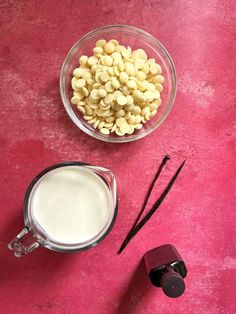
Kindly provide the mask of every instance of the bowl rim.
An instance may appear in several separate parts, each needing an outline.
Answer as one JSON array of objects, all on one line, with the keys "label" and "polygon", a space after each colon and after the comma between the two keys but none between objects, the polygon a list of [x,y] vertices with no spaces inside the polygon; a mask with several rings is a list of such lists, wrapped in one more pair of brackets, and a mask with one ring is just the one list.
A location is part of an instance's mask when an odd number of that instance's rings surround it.
[{"label": "bowl rim", "polygon": [[[92,30],[85,34],[80,39],[76,41],[67,54],[60,71],[60,78],[59,82],[61,99],[64,107],[67,113],[76,126],[85,133],[90,136],[97,139],[105,142],[116,143],[125,143],[134,141],[142,138],[148,135],[154,131],[162,124],[169,114],[173,106],[176,97],[177,85],[177,78],[175,66],[173,61],[169,53],[162,43],[155,37],[149,33],[137,27],[126,24],[109,24]],[[79,43],[85,38],[104,30],[111,29],[115,29],[118,28],[128,29],[134,31],[145,36],[156,43],[164,54],[169,64],[172,71],[172,85],[173,83],[171,98],[168,104],[167,109],[163,115],[153,127],[141,133],[133,134],[127,137],[106,137],[101,134],[92,131],[85,127],[78,117],[76,116],[71,107],[71,104],[68,105],[68,101],[64,92],[64,75],[68,62],[71,58],[71,56]]]}]

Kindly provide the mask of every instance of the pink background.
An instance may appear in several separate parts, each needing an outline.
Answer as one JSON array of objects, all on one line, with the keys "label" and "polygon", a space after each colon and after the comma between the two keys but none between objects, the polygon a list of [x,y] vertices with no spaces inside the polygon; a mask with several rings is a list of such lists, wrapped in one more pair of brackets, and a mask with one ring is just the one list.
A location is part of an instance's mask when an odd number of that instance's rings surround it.
[{"label": "pink background", "polygon": [[[236,2],[215,0],[207,1],[133,1],[67,1],[9,1],[0,1],[0,61],[1,117],[0,152],[1,156],[0,173],[1,194],[0,209],[0,313],[71,313],[100,314],[133,313],[142,314],[165,313],[236,313],[235,294],[236,269],[235,250],[235,109],[236,63],[235,59],[236,17]],[[164,124],[147,138],[129,144],[115,145],[100,142],[85,135],[71,122],[62,105],[59,94],[58,79],[61,65],[70,47],[85,33],[99,26],[117,23],[125,23],[142,28],[157,37],[168,49],[175,63],[178,76],[178,91],[173,110]],[[119,214],[113,231],[100,245],[86,252],[67,255],[40,249],[24,258],[18,259],[7,249],[7,244],[23,227],[22,203],[27,186],[33,177],[46,166],[65,160],[78,160],[104,166],[112,170],[117,178],[119,190]],[[141,259],[145,251],[166,243],[172,243],[176,246],[185,260],[189,271],[186,281],[186,293],[178,299],[168,299],[160,289],[152,287],[147,278]],[[116,252],[140,209],[148,184],[166,152],[172,157],[152,197],[153,202],[182,160],[187,158],[187,162],[173,189],[158,211],[131,243],[121,256],[117,256]]]}]

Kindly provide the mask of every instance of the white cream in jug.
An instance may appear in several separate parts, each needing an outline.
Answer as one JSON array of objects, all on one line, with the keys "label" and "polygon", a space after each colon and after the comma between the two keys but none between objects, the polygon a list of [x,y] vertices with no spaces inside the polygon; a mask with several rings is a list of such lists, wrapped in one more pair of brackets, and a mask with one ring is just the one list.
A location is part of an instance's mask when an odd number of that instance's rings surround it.
[{"label": "white cream in jug", "polygon": [[45,175],[39,183],[34,192],[31,203],[33,216],[38,223],[51,238],[56,241],[69,244],[82,243],[90,240],[101,232],[106,225],[109,219],[111,202],[111,196],[108,187],[100,177],[85,168],[77,166],[65,166],[54,170]]}]

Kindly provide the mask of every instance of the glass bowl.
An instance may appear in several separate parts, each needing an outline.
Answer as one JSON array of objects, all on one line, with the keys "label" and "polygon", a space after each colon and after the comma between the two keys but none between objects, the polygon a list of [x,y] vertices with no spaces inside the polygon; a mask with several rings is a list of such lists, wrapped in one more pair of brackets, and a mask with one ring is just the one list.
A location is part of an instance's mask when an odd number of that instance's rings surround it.
[{"label": "glass bowl", "polygon": [[[82,131],[95,138],[106,142],[121,143],[130,142],[144,137],[152,132],[160,126],[171,110],[176,94],[176,73],[173,61],[165,48],[155,37],[144,31],[135,27],[127,25],[109,25],[94,30],[82,37],[70,50],[62,66],[60,77],[60,92],[63,104],[68,114],[72,120]],[[121,45],[130,46],[132,50],[140,48],[145,50],[149,58],[155,58],[156,62],[160,64],[162,68],[162,75],[165,77],[164,88],[161,94],[162,103],[158,109],[158,113],[145,124],[144,124],[142,129],[135,131],[132,135],[117,136],[116,134],[104,135],[94,128],[84,120],[82,115],[74,104],[73,106],[70,100],[73,95],[73,91],[71,85],[71,80],[73,76],[73,69],[79,66],[79,57],[82,55],[87,55],[89,56],[93,54],[92,50],[95,46],[96,41],[100,39],[117,39]]]}]

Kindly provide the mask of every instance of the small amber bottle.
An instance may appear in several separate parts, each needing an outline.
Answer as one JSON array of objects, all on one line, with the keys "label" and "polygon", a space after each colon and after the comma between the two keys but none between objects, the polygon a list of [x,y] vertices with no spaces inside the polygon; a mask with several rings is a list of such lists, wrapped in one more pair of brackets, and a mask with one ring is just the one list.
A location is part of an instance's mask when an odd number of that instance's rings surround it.
[{"label": "small amber bottle", "polygon": [[184,262],[177,250],[173,245],[168,244],[153,249],[144,254],[144,259],[146,268],[150,279],[153,285],[157,287],[162,287],[163,292],[168,296],[173,298],[178,297],[183,294],[185,288],[185,284],[183,279],[187,274],[187,270]]}]

